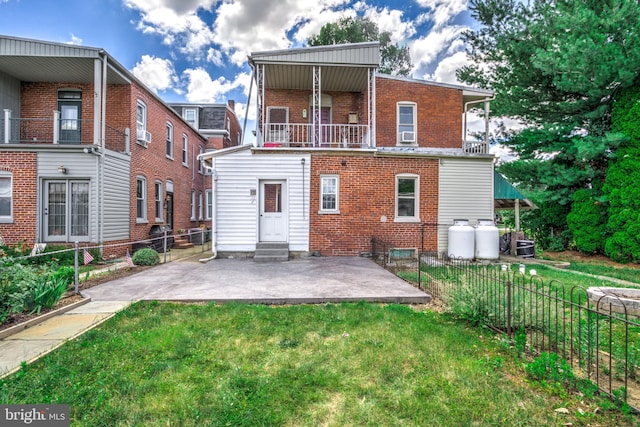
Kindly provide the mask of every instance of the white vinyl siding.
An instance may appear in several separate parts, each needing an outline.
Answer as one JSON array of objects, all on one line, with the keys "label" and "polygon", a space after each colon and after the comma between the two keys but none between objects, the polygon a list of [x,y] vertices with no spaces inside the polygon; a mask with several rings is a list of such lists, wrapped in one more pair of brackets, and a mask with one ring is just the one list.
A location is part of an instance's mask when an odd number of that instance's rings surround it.
[{"label": "white vinyl siding", "polygon": [[493,176],[493,158],[473,159],[455,159],[447,158],[440,161],[439,175],[438,228],[438,251],[444,251],[448,250],[448,228],[453,224],[453,219],[467,219],[471,225],[475,225],[478,219],[494,219]]},{"label": "white vinyl siding", "polygon": [[305,166],[301,165],[301,157],[299,153],[290,155],[284,154],[252,155],[251,149],[243,149],[221,156],[213,158],[217,180],[212,182],[215,189],[215,211],[213,215],[217,232],[216,243],[218,251],[254,251],[258,238],[259,205],[257,194],[260,179],[286,180],[287,190],[287,198],[286,202],[289,226],[287,239],[291,251],[307,251],[309,243],[308,237],[309,231],[309,174],[310,156],[302,156],[305,160]]}]

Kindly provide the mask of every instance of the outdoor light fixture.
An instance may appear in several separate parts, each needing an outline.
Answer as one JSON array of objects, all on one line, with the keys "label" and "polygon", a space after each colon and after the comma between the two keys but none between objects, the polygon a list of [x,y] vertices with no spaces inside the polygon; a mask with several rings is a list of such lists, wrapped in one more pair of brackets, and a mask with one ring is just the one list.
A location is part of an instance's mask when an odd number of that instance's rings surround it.
[{"label": "outdoor light fixture", "polygon": [[66,167],[62,165],[59,165],[57,169],[59,173],[63,174],[67,174],[68,171]]}]

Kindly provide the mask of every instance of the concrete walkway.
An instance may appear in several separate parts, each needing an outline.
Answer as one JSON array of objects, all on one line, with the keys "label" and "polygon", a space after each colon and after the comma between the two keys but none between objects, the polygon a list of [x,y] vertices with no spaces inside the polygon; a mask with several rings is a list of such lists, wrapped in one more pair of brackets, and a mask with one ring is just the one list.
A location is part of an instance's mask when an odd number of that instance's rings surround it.
[{"label": "concrete walkway", "polygon": [[269,304],[314,303],[353,301],[364,301],[386,303],[426,303],[430,301],[430,296],[410,285],[368,259],[352,257],[309,257],[278,263],[257,263],[250,259],[216,259],[205,263],[199,262],[201,255],[161,265],[124,278],[115,280],[85,290],[80,293],[91,300],[87,303],[5,337],[0,332],[0,378],[18,370],[22,362],[30,363],[106,320],[135,301],[144,300],[239,302]]}]

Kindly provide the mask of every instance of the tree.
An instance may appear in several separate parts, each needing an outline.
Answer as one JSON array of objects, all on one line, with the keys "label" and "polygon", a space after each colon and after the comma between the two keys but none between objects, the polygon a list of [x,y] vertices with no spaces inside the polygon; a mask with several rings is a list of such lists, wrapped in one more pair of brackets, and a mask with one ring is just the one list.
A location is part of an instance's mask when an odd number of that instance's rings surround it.
[{"label": "tree", "polygon": [[573,196],[572,208],[567,217],[567,223],[573,235],[573,240],[578,251],[588,254],[602,253],[605,246],[607,213],[606,207],[601,201],[597,190],[591,189],[580,189],[575,192]]},{"label": "tree", "polygon": [[607,228],[610,234],[606,241],[605,248],[605,254],[616,261],[625,262],[640,262],[640,117],[640,86],[635,86],[619,94],[614,103],[612,118],[613,129],[622,132],[628,139],[622,143],[610,161],[604,188],[604,192],[609,203]]},{"label": "tree", "polygon": [[339,20],[338,22],[325,24],[321,29],[320,33],[308,39],[307,42],[309,46],[315,46],[376,41],[380,41],[381,51],[381,61],[379,69],[381,73],[404,76],[408,76],[411,70],[412,66],[408,47],[391,43],[391,36],[390,32],[380,32],[376,23],[367,18],[361,17],[352,18],[348,17]]},{"label": "tree", "polygon": [[[640,69],[640,36],[637,24],[640,20],[640,9],[636,0],[533,0],[529,2],[514,0],[471,0],[470,9],[481,28],[464,33],[471,65],[458,70],[458,78],[466,83],[492,89],[496,92],[496,100],[491,103],[494,115],[518,120],[524,128],[497,134],[492,137],[513,149],[519,156],[519,160],[499,168],[511,181],[520,182],[523,190],[536,193],[535,203],[539,206],[560,204],[565,215],[570,211],[573,193],[578,189],[600,187],[605,178],[609,158],[624,139],[623,135],[611,130],[611,102],[616,92],[632,85]],[[566,227],[566,218],[553,216],[551,226]]]}]

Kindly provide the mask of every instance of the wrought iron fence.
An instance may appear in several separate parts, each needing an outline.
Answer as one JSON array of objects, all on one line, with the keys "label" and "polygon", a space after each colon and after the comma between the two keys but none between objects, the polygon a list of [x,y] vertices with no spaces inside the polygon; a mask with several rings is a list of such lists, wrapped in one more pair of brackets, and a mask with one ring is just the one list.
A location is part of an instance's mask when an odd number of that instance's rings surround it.
[{"label": "wrought iron fence", "polygon": [[523,274],[517,265],[498,263],[482,263],[469,260],[455,259],[433,252],[423,252],[420,257],[421,261],[418,273],[419,286],[446,303],[451,309],[506,335],[513,340],[518,334],[525,342],[526,350],[534,354],[545,352],[556,353],[569,363],[576,376],[589,379],[604,393],[627,404],[637,411],[640,407],[640,313],[634,309],[628,309],[624,301],[616,295],[604,293],[595,299],[587,294],[587,290],[578,286],[567,287],[555,280],[546,283],[537,276]]}]

